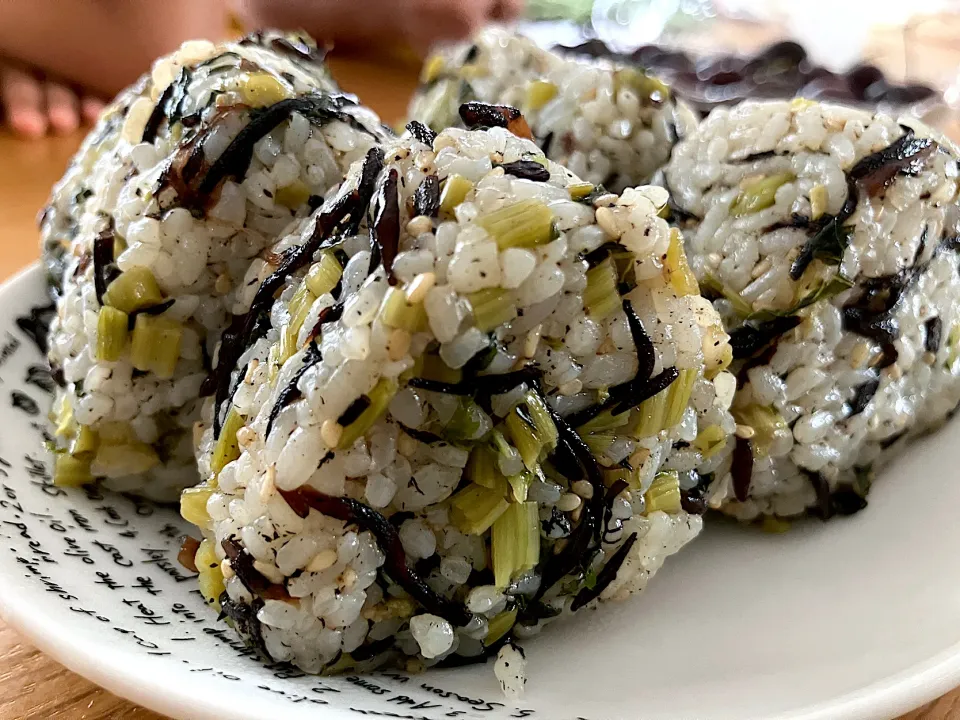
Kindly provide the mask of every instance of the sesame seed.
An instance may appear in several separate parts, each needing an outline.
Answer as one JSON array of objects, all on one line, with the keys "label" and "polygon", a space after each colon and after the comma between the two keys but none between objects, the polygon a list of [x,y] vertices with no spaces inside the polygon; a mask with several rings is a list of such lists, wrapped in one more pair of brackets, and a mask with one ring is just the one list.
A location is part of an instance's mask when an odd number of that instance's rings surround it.
[{"label": "sesame seed", "polygon": [[337,421],[330,419],[326,419],[321,426],[321,437],[329,448],[336,448],[343,433],[343,427]]},{"label": "sesame seed", "polygon": [[227,580],[233,577],[235,573],[230,563],[229,559],[225,558],[220,564],[220,569],[224,579]]},{"label": "sesame seed", "polygon": [[559,499],[556,505],[557,509],[563,512],[571,512],[577,509],[581,505],[582,501],[578,495],[573,493],[564,493]]},{"label": "sesame seed", "polygon": [[423,302],[427,293],[436,283],[436,275],[432,272],[426,272],[417,275],[406,288],[406,299],[409,304],[415,304]]},{"label": "sesame seed", "polygon": [[337,554],[335,550],[329,548],[319,552],[310,560],[305,569],[309,572],[317,573],[327,569],[335,563],[337,559]]},{"label": "sesame seed", "polygon": [[579,480],[574,482],[571,489],[572,489],[574,493],[582,498],[589,499],[593,497],[594,489],[591,483],[585,480]]}]

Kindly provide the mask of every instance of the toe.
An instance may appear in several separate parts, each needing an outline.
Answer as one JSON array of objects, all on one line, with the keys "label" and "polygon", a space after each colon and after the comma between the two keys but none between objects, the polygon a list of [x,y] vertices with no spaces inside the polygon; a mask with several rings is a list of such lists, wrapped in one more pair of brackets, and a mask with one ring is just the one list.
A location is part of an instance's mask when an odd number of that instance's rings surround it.
[{"label": "toe", "polygon": [[15,133],[31,138],[43,136],[47,130],[47,119],[44,113],[44,98],[40,81],[32,75],[17,68],[4,66],[0,68],[0,101],[10,126]]},{"label": "toe", "polygon": [[65,85],[52,81],[45,81],[44,90],[46,102],[47,116],[52,129],[56,134],[67,134],[76,130],[79,126],[80,120],[77,95]]}]

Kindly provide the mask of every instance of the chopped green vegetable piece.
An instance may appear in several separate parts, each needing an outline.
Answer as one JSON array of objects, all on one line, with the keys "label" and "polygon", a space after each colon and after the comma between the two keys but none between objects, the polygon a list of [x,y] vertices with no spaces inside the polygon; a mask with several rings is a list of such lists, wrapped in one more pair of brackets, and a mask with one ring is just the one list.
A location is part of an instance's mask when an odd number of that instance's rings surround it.
[{"label": "chopped green vegetable piece", "polygon": [[528,83],[525,93],[525,109],[528,111],[536,111],[540,109],[556,96],[558,92],[557,86],[553,83],[542,80],[534,80]]},{"label": "chopped green vegetable piece", "polygon": [[51,417],[51,421],[57,425],[54,434],[57,437],[70,436],[74,435],[75,423],[73,410],[68,396],[64,395],[62,399],[58,400]]},{"label": "chopped green vegetable piece", "polygon": [[838,274],[821,284],[810,292],[801,297],[795,304],[785,310],[758,310],[748,318],[752,320],[763,321],[779,317],[788,317],[796,315],[799,311],[821,300],[829,299],[853,287],[854,282],[845,276]]},{"label": "chopped green vegetable piece", "polygon": [[680,422],[688,405],[697,376],[697,371],[694,367],[680,371],[678,379],[668,387],[666,391],[668,399],[666,412],[664,420],[664,428],[672,428]]},{"label": "chopped green vegetable piece", "polygon": [[198,582],[199,589],[207,604],[219,612],[221,608],[219,599],[225,591],[224,579],[220,563],[210,540],[203,539],[195,557],[195,563],[199,573]]},{"label": "chopped green vegetable piece", "polygon": [[513,501],[524,503],[527,499],[528,492],[536,477],[532,472],[524,471],[519,474],[508,477],[507,480],[511,488]]},{"label": "chopped green vegetable piece", "polygon": [[279,347],[277,353],[277,362],[281,366],[298,351],[298,337],[304,322],[316,298],[310,291],[305,282],[295,292],[288,305],[289,321],[281,330]]},{"label": "chopped green vegetable piece", "polygon": [[96,359],[107,362],[114,362],[120,359],[127,345],[128,337],[128,314],[109,306],[102,306],[98,315]]},{"label": "chopped green vegetable piece", "polygon": [[443,71],[445,64],[444,58],[439,54],[434,54],[425,61],[422,67],[420,77],[420,82],[426,84],[430,83],[437,79]]},{"label": "chopped green vegetable piece", "polygon": [[490,426],[489,418],[479,405],[469,398],[461,397],[458,401],[457,407],[449,422],[444,426],[443,433],[445,439],[452,441],[472,441],[479,440],[486,432]]},{"label": "chopped green vegetable piece", "polygon": [[251,74],[241,81],[239,88],[240,94],[243,99],[244,103],[254,108],[264,107],[275,104],[289,96],[291,92],[283,83],[270,73],[264,72],[257,72]]},{"label": "chopped green vegetable piece", "polygon": [[735,216],[741,216],[758,212],[774,205],[777,190],[786,183],[796,180],[796,175],[791,172],[779,172],[770,175],[744,181],[741,185],[741,190],[731,206],[730,213]]},{"label": "chopped green vegetable piece", "polygon": [[605,410],[587,422],[577,428],[578,433],[584,436],[594,433],[621,428],[629,424],[631,417],[631,413],[626,412],[614,415],[611,410]]},{"label": "chopped green vegetable piece", "polygon": [[691,445],[706,459],[713,456],[726,445],[727,436],[719,425],[710,425],[699,432]]},{"label": "chopped green vegetable piece", "polygon": [[130,269],[120,275],[108,286],[103,298],[104,304],[115,308],[129,314],[135,310],[150,307],[161,303],[164,298],[151,271],[144,267],[138,266]]},{"label": "chopped green vegetable piece", "polygon": [[91,483],[95,480],[90,470],[91,462],[89,458],[80,458],[64,453],[56,456],[53,480],[54,485],[60,487],[75,487]]},{"label": "chopped green vegetable piece", "polygon": [[511,503],[493,525],[491,538],[492,560],[496,586],[501,589],[507,587],[513,578],[519,574],[536,566],[540,556],[539,516],[537,503],[533,502]]},{"label": "chopped green vegetable piece", "polygon": [[678,229],[670,228],[670,242],[664,264],[664,269],[667,280],[679,296],[696,295],[700,292],[698,283],[689,265],[684,251],[682,238]]},{"label": "chopped green vegetable piece", "polygon": [[608,489],[616,483],[621,481],[627,484],[631,490],[639,489],[639,468],[635,469],[631,469],[626,467],[616,466],[603,469],[604,484]]},{"label": "chopped green vegetable piece", "polygon": [[487,445],[478,445],[473,450],[470,455],[466,469],[466,477],[474,483],[483,487],[496,491],[499,495],[504,496],[507,489],[507,483],[498,466],[496,450]]},{"label": "chopped green vegetable piece", "polygon": [[572,200],[581,200],[590,194],[594,189],[594,184],[587,182],[576,182],[568,185],[567,188]]},{"label": "chopped green vegetable piece", "polygon": [[456,207],[460,205],[465,199],[468,193],[474,188],[474,184],[466,178],[457,174],[452,174],[446,178],[441,191],[440,200],[440,208],[441,212],[447,215],[452,215]]},{"label": "chopped green vegetable piece", "polygon": [[501,493],[475,484],[471,484],[451,498],[451,518],[455,525],[465,534],[479,535],[487,531],[494,523],[508,509],[509,504]]},{"label": "chopped green vegetable piece", "polygon": [[207,503],[215,490],[205,485],[202,485],[185,489],[181,494],[180,503],[180,514],[186,521],[205,529],[211,521],[207,508]]},{"label": "chopped green vegetable piece", "polygon": [[525,397],[527,409],[533,421],[543,445],[550,451],[555,448],[558,440],[559,434],[548,409],[538,393],[528,392]]},{"label": "chopped green vegetable piece", "polygon": [[742,318],[749,318],[753,313],[753,306],[747,301],[737,292],[727,287],[715,276],[707,272],[702,281],[703,287],[716,294],[720,295],[730,302],[735,313]]},{"label": "chopped green vegetable piece", "polygon": [[641,99],[647,99],[657,104],[665,102],[670,98],[670,89],[659,79],[648,74],[639,67],[623,67],[614,72],[614,90],[619,93],[622,89],[630,89],[637,93]]},{"label": "chopped green vegetable piece", "polygon": [[650,514],[657,511],[662,511],[669,514],[678,514],[682,508],[678,474],[675,470],[668,472],[661,472],[656,475],[650,487],[645,494],[645,514]]},{"label": "chopped green vegetable piece", "polygon": [[351,447],[386,411],[389,404],[398,391],[398,385],[396,379],[384,377],[379,380],[377,384],[367,395],[370,404],[361,413],[356,420],[345,427],[336,449],[345,449]]},{"label": "chopped green vegetable piece", "polygon": [[622,300],[617,289],[618,281],[618,275],[612,260],[608,258],[586,273],[587,284],[583,294],[583,303],[588,314],[595,320],[602,320],[617,311],[622,306]]},{"label": "chopped green vegetable piece", "polygon": [[530,471],[538,465],[539,458],[544,446],[543,440],[528,414],[517,406],[507,416],[504,422],[513,445],[520,454],[525,467]]},{"label": "chopped green vegetable piece", "polygon": [[482,227],[495,239],[500,250],[515,247],[528,248],[550,242],[555,236],[552,213],[543,202],[533,199],[525,199],[480,217],[476,222]]},{"label": "chopped green vegetable piece", "polygon": [[314,296],[319,297],[332,291],[336,286],[342,276],[343,268],[333,252],[323,250],[318,261],[312,265],[306,277],[306,286]]},{"label": "chopped green vegetable piece", "polygon": [[616,435],[601,433],[588,434],[583,436],[584,441],[590,449],[593,454],[597,456],[603,455],[612,445],[616,439]]},{"label": "chopped green vegetable piece", "polygon": [[163,317],[141,314],[137,316],[133,334],[131,350],[131,362],[136,369],[147,372],[151,372],[164,379],[173,377],[176,365],[180,355],[180,346],[183,329],[180,323]]},{"label": "chopped green vegetable piece", "polygon": [[740,407],[734,407],[731,411],[738,424],[744,425],[753,429],[755,434],[751,439],[752,447],[756,457],[762,457],[768,455],[777,433],[786,430],[788,426],[785,420],[775,408],[756,404]]},{"label": "chopped green vegetable piece", "polygon": [[489,332],[500,326],[506,324],[518,316],[517,308],[513,301],[512,293],[501,288],[490,288],[469,294],[468,299],[474,315],[476,325],[482,332]]},{"label": "chopped green vegetable piece", "polygon": [[409,303],[404,290],[398,287],[389,287],[385,295],[380,308],[380,319],[383,324],[389,327],[402,329],[412,333],[419,332],[425,329],[427,320],[423,302]]},{"label": "chopped green vegetable piece", "polygon": [[214,479],[226,465],[240,457],[241,452],[237,436],[238,431],[245,426],[245,419],[235,408],[231,407],[228,412],[214,448],[210,463]]},{"label": "chopped green vegetable piece", "polygon": [[296,179],[293,183],[276,189],[274,195],[274,199],[276,203],[290,209],[295,210],[306,203],[311,194],[309,187],[301,179]]},{"label": "chopped green vegetable piece", "polygon": [[765,533],[780,534],[789,531],[791,524],[788,520],[770,515],[766,515],[762,517],[761,528]]},{"label": "chopped green vegetable piece", "polygon": [[84,455],[91,455],[95,453],[99,444],[99,437],[96,431],[87,426],[80,425],[77,433],[70,445],[70,454],[76,457]]},{"label": "chopped green vegetable piece", "polygon": [[501,612],[488,622],[487,631],[486,635],[483,640],[483,644],[489,647],[506,635],[515,625],[518,612],[517,607]]},{"label": "chopped green vegetable piece", "polygon": [[661,431],[675,426],[679,423],[688,404],[691,393],[697,377],[697,369],[688,369],[679,371],[679,377],[667,388],[656,395],[644,401],[637,409],[637,425],[635,431],[635,438],[641,438],[655,435]]},{"label": "chopped green vegetable piece", "polygon": [[115,421],[102,423],[98,428],[100,443],[108,445],[130,445],[140,442],[135,430],[126,422]]},{"label": "chopped green vegetable piece", "polygon": [[288,306],[288,310],[290,317],[290,321],[289,325],[294,331],[298,333],[308,313],[316,298],[310,291],[306,283],[300,285],[292,297]]},{"label": "chopped green vegetable piece", "polygon": [[114,236],[113,252],[113,256],[115,260],[127,249],[127,245],[125,241],[122,237],[115,233]]},{"label": "chopped green vegetable piece", "polygon": [[427,379],[454,384],[461,382],[462,378],[462,371],[459,369],[450,368],[437,353],[432,352],[423,354],[422,377]]},{"label": "chopped green vegetable piece", "polygon": [[276,347],[277,347],[276,359],[278,367],[282,367],[285,362],[296,353],[297,347],[297,333],[291,326],[287,325],[282,328],[280,332],[280,340]]},{"label": "chopped green vegetable piece", "polygon": [[812,187],[810,191],[809,197],[811,208],[811,220],[818,220],[826,211],[829,199],[827,189],[824,185],[819,184]]},{"label": "chopped green vegetable piece", "polygon": [[141,474],[146,472],[157,465],[160,461],[155,450],[144,443],[137,441],[130,444],[110,444],[102,442],[98,448],[93,463],[98,468],[105,468],[110,477]]}]

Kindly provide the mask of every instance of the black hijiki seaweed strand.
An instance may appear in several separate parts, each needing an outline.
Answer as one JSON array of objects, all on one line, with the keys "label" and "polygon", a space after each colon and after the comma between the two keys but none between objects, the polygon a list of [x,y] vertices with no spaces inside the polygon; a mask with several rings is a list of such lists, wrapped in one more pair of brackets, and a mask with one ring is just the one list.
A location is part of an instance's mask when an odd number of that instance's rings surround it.
[{"label": "black hijiki seaweed strand", "polygon": [[849,404],[850,410],[848,417],[852,417],[863,412],[869,404],[879,388],[880,382],[879,377],[875,377],[854,387],[854,395]]},{"label": "black hijiki seaweed strand", "polygon": [[437,175],[427,175],[414,192],[414,201],[413,208],[415,216],[423,216],[434,218],[438,216],[440,204],[440,185]]},{"label": "black hijiki seaweed strand", "polygon": [[597,574],[596,582],[593,588],[583,588],[577,593],[571,606],[571,611],[575,612],[600,596],[605,589],[613,582],[620,568],[625,561],[638,538],[637,533],[633,532],[617,550]]},{"label": "black hijiki seaweed strand", "polygon": [[735,498],[740,502],[744,502],[748,499],[751,484],[754,461],[752,443],[748,439],[737,437],[732,457],[731,473]]},{"label": "black hijiki seaweed strand", "polygon": [[533,160],[517,160],[517,161],[501,164],[500,166],[506,174],[522,179],[538,182],[547,182],[550,178],[550,171],[542,164]]},{"label": "black hijiki seaweed strand", "polygon": [[848,174],[847,179],[847,196],[841,209],[836,216],[824,215],[818,221],[810,223],[810,227],[814,228],[814,233],[805,243],[791,266],[789,273],[791,280],[798,281],[815,258],[833,259],[834,263],[838,265],[849,238],[843,224],[855,213],[858,203],[858,185]]},{"label": "black hijiki seaweed strand", "polygon": [[187,66],[183,66],[174,80],[164,90],[153,109],[144,129],[141,139],[143,143],[154,143],[162,124],[166,121],[169,127],[177,120],[190,83],[193,77],[193,70]]},{"label": "black hijiki seaweed strand", "polygon": [[926,351],[935,354],[939,351],[942,339],[942,320],[938,315],[927,320],[924,324],[925,330],[924,347]]},{"label": "black hijiki seaweed strand", "polygon": [[502,374],[480,375],[475,376],[468,381],[457,383],[449,383],[421,378],[412,378],[408,383],[409,387],[425,390],[461,396],[490,395],[505,393],[523,383],[536,380],[542,375],[542,371],[534,365],[528,365],[521,369]]},{"label": "black hijiki seaweed strand", "polygon": [[128,330],[132,331],[135,326],[137,317],[141,314],[155,316],[163,313],[170,309],[175,303],[175,299],[171,298],[170,299],[149,307],[135,309],[128,315]]},{"label": "black hijiki seaweed strand", "polygon": [[[224,333],[213,381],[216,396],[215,408],[221,408],[226,400],[226,379],[241,355],[252,343],[253,330],[258,321],[262,323],[275,295],[291,275],[312,261],[313,255],[327,243],[337,226],[349,216],[363,218],[372,196],[376,180],[383,166],[383,150],[376,146],[368,151],[363,162],[359,180],[354,188],[342,190],[331,204],[330,208],[318,214],[310,238],[303,244],[285,256],[279,268],[262,282],[254,297],[249,311],[245,315],[235,319],[231,326],[236,324],[240,327],[236,332]],[[215,412],[214,435],[218,437],[220,426],[220,412]]]},{"label": "black hijiki seaweed strand", "polygon": [[197,191],[200,197],[207,197],[224,180],[230,178],[237,179],[245,173],[251,161],[255,144],[295,113],[300,113],[313,123],[339,120],[362,132],[370,133],[368,129],[344,109],[356,106],[356,102],[347,96],[329,93],[315,93],[308,95],[284,99],[269,106],[252,112],[249,122],[237,135],[211,166],[200,183]]},{"label": "black hijiki seaweed strand", "polygon": [[646,400],[666,390],[679,376],[679,371],[674,367],[670,367],[653,377],[643,381],[630,381],[609,389],[609,397],[602,403],[588,407],[569,416],[566,420],[574,427],[580,427],[607,410],[611,410],[612,414],[619,415],[639,405]]},{"label": "black hijiki seaweed strand", "polygon": [[[381,182],[374,204],[375,216],[371,226],[372,242],[379,251],[380,261],[384,268],[389,284],[394,287],[398,281],[393,272],[393,264],[399,250],[400,228],[400,215],[398,193],[398,171],[392,167]],[[376,266],[370,268],[371,275]],[[370,259],[373,264],[373,252]]]},{"label": "black hijiki seaweed strand", "polygon": [[468,129],[484,129],[494,127],[504,127],[518,137],[532,140],[533,138],[530,128],[520,111],[515,107],[473,101],[464,103],[459,108],[460,117]]},{"label": "black hijiki seaweed strand", "polygon": [[[573,427],[560,417],[548,402],[543,398],[546,407],[558,431],[558,449],[561,444],[565,451],[574,458],[593,489],[593,496],[581,505],[582,510],[580,520],[570,535],[564,548],[544,562],[541,571],[541,584],[534,599],[539,599],[556,583],[579,568],[584,569],[589,566],[602,541],[603,522],[609,507],[601,468],[589,448]],[[542,391],[537,383],[535,390],[542,395]]]},{"label": "black hijiki seaweed strand", "polygon": [[114,264],[114,250],[115,234],[112,229],[107,229],[100,232],[93,241],[93,258],[94,266],[93,270],[95,291],[98,303],[102,306],[107,287],[120,273]]},{"label": "black hijiki seaweed strand", "polygon": [[298,517],[306,518],[312,508],[325,515],[357,526],[372,533],[385,556],[384,570],[391,580],[401,587],[429,612],[443,618],[455,626],[462,627],[468,625],[473,616],[463,605],[444,597],[435,591],[407,565],[405,552],[397,530],[383,515],[364,504],[350,498],[329,496],[305,485],[294,491],[278,491]]},{"label": "black hijiki seaweed strand", "polygon": [[778,341],[781,336],[799,326],[802,321],[801,316],[792,316],[778,317],[758,323],[748,323],[730,332],[730,343],[734,359],[749,359]]},{"label": "black hijiki seaweed strand", "polygon": [[282,410],[300,398],[302,394],[298,387],[298,383],[308,369],[319,363],[322,359],[321,351],[316,343],[310,342],[307,350],[302,357],[302,364],[290,381],[279,393],[268,417],[264,437],[268,438],[276,419]]},{"label": "black hijiki seaweed strand", "polygon": [[912,128],[901,126],[904,131],[903,135],[888,146],[865,157],[855,164],[848,173],[848,177],[858,183],[868,196],[875,196],[895,178],[898,173],[914,174],[921,169],[923,161],[936,150],[937,144],[930,138],[918,138]]},{"label": "black hijiki seaweed strand", "polygon": [[876,197],[899,173],[914,174],[920,171],[926,158],[934,152],[938,146],[932,139],[916,137],[912,129],[903,126],[904,134],[888,146],[863,158],[846,173],[847,197],[839,213],[835,216],[825,216],[810,224],[817,231],[804,245],[791,267],[790,276],[794,281],[798,280],[814,258],[823,257],[834,264],[839,264],[849,236],[842,226],[856,210],[860,190],[868,197]]},{"label": "black hijiki seaweed strand", "polygon": [[405,127],[415,139],[433,149],[433,144],[438,134],[424,124],[418,121],[414,120],[407,123]]},{"label": "black hijiki seaweed strand", "polygon": [[624,299],[622,304],[634,344],[639,368],[632,380],[612,388],[606,401],[584,409],[568,417],[567,421],[573,427],[579,427],[608,409],[612,409],[613,414],[621,414],[669,387],[679,376],[679,372],[674,368],[667,368],[655,377],[651,377],[656,361],[655,348],[640,319],[629,300]]}]

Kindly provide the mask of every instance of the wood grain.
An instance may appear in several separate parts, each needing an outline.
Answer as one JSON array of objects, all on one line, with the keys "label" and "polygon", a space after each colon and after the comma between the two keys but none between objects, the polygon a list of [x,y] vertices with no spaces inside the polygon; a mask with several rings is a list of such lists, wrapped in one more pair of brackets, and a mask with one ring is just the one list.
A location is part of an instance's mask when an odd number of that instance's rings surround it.
[{"label": "wood grain", "polygon": [[[0,619],[0,720],[46,720],[52,718],[63,720],[163,720],[161,716],[115,696],[75,674],[27,644]],[[36,215],[47,199],[51,186],[61,175],[69,158],[81,140],[81,135],[30,142],[20,141],[0,132],[0,282],[38,258]],[[407,101],[416,82],[416,69],[407,65],[334,58],[331,63],[336,77],[346,89],[359,95],[375,109],[388,124],[394,124],[403,117]],[[960,60],[960,51],[955,40],[960,34],[960,25],[953,23],[954,32],[944,32],[944,23],[928,23],[937,36],[936,67],[924,67],[927,76],[942,81],[946,73],[955,72]],[[960,720],[960,689],[905,716],[899,720]],[[889,33],[871,44],[871,56],[883,64],[902,63],[903,54],[896,50],[899,34]],[[742,40],[745,33],[741,28],[732,35]]]}]

